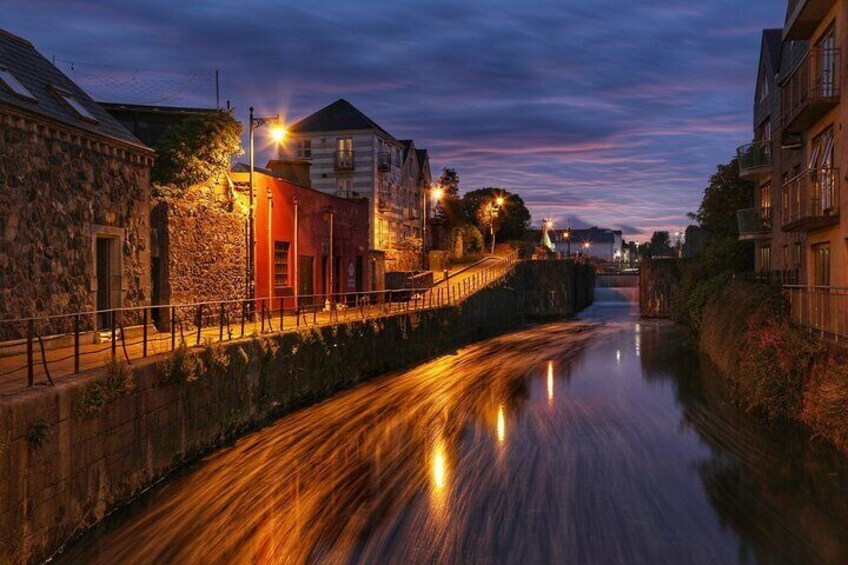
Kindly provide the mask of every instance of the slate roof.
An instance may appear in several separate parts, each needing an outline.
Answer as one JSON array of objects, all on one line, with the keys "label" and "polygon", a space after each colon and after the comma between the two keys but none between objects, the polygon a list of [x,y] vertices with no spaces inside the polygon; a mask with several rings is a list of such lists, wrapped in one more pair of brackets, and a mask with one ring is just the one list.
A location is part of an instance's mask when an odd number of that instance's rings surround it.
[{"label": "slate roof", "polygon": [[782,37],[783,31],[782,29],[765,29],[763,32],[763,47],[766,49],[771,67],[774,73],[778,73],[780,69],[780,64],[782,53],[782,49],[783,41]]},{"label": "slate roof", "polygon": [[[7,31],[0,29],[0,66],[6,69],[34,96],[35,100],[19,96],[10,91],[0,80],[0,105],[10,106],[75,128],[104,136],[149,150],[123,126],[70,79],[38,52],[31,43]],[[75,99],[95,118],[96,122],[83,119],[57,96],[56,90],[64,91]]]},{"label": "slate roof", "polygon": [[395,141],[395,138],[379,125],[347,101],[343,99],[339,99],[331,104],[302,119],[288,128],[291,133],[312,133],[330,131],[346,131],[369,130],[377,131]]},{"label": "slate roof", "polygon": [[413,146],[413,140],[409,139],[401,140],[399,141],[403,147],[403,158],[404,164],[408,157],[409,153]]},{"label": "slate roof", "polygon": [[423,173],[425,164],[429,157],[428,150],[424,149],[416,149],[416,155],[418,162],[419,168]]}]

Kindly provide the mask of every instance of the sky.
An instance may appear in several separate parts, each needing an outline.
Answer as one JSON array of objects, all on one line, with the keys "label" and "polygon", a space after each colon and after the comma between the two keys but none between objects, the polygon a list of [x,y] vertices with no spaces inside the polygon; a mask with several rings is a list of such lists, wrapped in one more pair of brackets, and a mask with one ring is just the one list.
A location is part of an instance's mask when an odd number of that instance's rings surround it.
[{"label": "sky", "polygon": [[399,139],[413,138],[417,146],[429,148],[434,174],[446,166],[458,170],[463,191],[493,185],[521,194],[538,224],[549,217],[562,227],[595,225],[623,230],[627,238],[646,239],[656,230],[680,231],[688,222],[685,213],[696,210],[711,172],[751,138],[753,94],[762,28],[783,26],[785,2],[773,0],[439,0],[358,1],[354,0],[269,1],[81,0],[5,0],[1,27],[26,38],[98,100],[215,107],[214,70],[219,70],[221,104],[228,100],[243,123],[252,104],[260,115],[280,114],[290,123],[342,97],[350,101]]}]

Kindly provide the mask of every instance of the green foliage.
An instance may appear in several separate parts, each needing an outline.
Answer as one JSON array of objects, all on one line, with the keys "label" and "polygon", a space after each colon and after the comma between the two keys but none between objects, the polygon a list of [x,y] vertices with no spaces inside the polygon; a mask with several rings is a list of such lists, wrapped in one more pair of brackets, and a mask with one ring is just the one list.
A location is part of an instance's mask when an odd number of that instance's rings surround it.
[{"label": "green foliage", "polygon": [[201,370],[199,359],[189,351],[185,344],[182,344],[161,364],[157,368],[157,382],[161,385],[168,385],[186,383],[197,379]]},{"label": "green foliage", "polygon": [[105,367],[107,373],[107,377],[88,383],[75,396],[73,407],[73,413],[78,418],[84,418],[97,413],[105,406],[135,391],[134,375],[131,366],[127,363],[112,359]]},{"label": "green foliage", "polygon": [[715,173],[711,177],[708,187],[704,191],[702,201],[697,213],[689,215],[707,232],[709,237],[738,236],[737,211],[742,209],[749,208],[753,199],[754,186],[751,182],[742,180],[739,176],[739,168],[737,159],[733,159],[730,163],[718,165]]},{"label": "green foliage", "polygon": [[228,171],[233,157],[242,154],[240,142],[243,126],[228,112],[221,111],[212,113],[197,114],[186,119],[181,123],[168,128],[155,147],[157,156],[151,176],[154,183],[172,186],[179,190],[183,190],[193,185],[218,177]]},{"label": "green foliage", "polygon": [[504,204],[494,217],[496,233],[496,238],[501,241],[512,239],[522,239],[531,222],[531,215],[522,198],[501,188],[491,187],[475,190],[467,193],[463,196],[462,200],[466,221],[475,225],[482,232],[488,232],[489,223],[492,219],[491,211],[487,205],[492,203],[499,197],[504,197]]},{"label": "green foliage", "polygon": [[690,330],[694,335],[698,335],[701,330],[704,309],[711,298],[726,285],[729,279],[729,275],[725,273],[706,279],[686,279],[684,292],[678,292],[672,314],[674,321]]},{"label": "green foliage", "polygon": [[483,236],[477,228],[470,224],[463,224],[452,229],[449,235],[449,246],[451,253],[453,259],[460,259],[465,256],[471,254],[476,254],[482,252],[483,246]]},{"label": "green foliage", "polygon": [[227,349],[221,342],[215,342],[208,338],[204,343],[204,347],[200,354],[200,360],[204,369],[211,374],[220,375],[226,374],[229,370],[231,365],[232,357],[228,354]]},{"label": "green foliage", "polygon": [[46,443],[51,426],[47,422],[42,419],[38,419],[31,424],[27,432],[26,437],[27,445],[30,451],[35,451],[41,448]]},{"label": "green foliage", "polygon": [[804,395],[803,420],[824,434],[844,451],[848,451],[848,363],[844,357],[840,355],[835,358],[826,359]]},{"label": "green foliage", "polygon": [[464,212],[461,199],[459,197],[459,186],[460,180],[456,170],[449,168],[444,168],[436,183],[443,191],[443,196],[441,201],[435,207],[435,217],[442,222],[446,222],[450,226],[458,226],[463,222]]}]

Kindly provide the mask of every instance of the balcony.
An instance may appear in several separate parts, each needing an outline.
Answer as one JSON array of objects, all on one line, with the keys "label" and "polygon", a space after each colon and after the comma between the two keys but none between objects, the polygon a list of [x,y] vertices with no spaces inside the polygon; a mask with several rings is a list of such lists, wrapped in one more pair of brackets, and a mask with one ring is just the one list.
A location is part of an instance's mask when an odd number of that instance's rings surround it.
[{"label": "balcony", "polygon": [[392,160],[391,153],[387,152],[379,152],[377,159],[377,167],[379,171],[383,172],[387,172],[391,170]]},{"label": "balcony", "polygon": [[782,93],[782,118],[784,133],[801,133],[808,129],[828,112],[839,104],[840,94],[840,49],[812,49],[806,55],[796,70],[784,85]]},{"label": "balcony", "polygon": [[751,208],[753,209],[739,210],[737,213],[737,218],[739,229],[739,239],[744,241],[749,240],[763,239],[771,237],[772,223],[772,212],[771,208]]},{"label": "balcony", "polygon": [[830,9],[834,4],[836,0],[790,0],[787,18],[784,30],[784,40],[809,40]]},{"label": "balcony", "polygon": [[334,157],[334,170],[339,171],[350,171],[354,170],[354,152],[351,150],[336,150]]},{"label": "balcony", "polygon": [[790,232],[815,230],[838,223],[840,210],[840,178],[838,169],[814,169],[806,171],[790,180],[782,187],[786,197],[783,212],[783,231]]},{"label": "balcony", "polygon": [[765,141],[761,142],[756,142],[742,146],[737,149],[737,155],[741,178],[749,180],[758,180],[770,174],[772,170],[772,145],[770,141]]}]

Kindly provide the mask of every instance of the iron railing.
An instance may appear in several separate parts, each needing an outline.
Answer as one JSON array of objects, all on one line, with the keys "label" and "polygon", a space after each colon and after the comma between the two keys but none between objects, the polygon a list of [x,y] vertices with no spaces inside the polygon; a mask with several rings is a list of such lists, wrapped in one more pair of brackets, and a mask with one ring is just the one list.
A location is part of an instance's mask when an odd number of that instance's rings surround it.
[{"label": "iron railing", "polygon": [[771,233],[772,227],[772,209],[763,207],[761,208],[754,208],[737,211],[737,219],[740,236],[745,237],[754,235]]},{"label": "iron railing", "polygon": [[782,91],[782,118],[785,129],[790,133],[801,131],[819,116],[820,112],[815,112],[807,119],[799,123],[795,123],[806,111],[816,106],[826,107],[838,103],[840,95],[840,50],[836,48],[814,48],[809,50],[795,71],[785,84]]},{"label": "iron railing", "polygon": [[842,288],[822,286],[786,286],[785,289],[789,297],[792,321],[797,325],[825,339],[829,339],[838,343],[848,342],[848,288]]},{"label": "iron railing", "polygon": [[355,169],[354,154],[352,150],[337,150],[334,155],[334,169],[338,171],[349,170]]},{"label": "iron railing", "polygon": [[737,149],[737,155],[741,177],[746,177],[759,172],[768,172],[772,165],[772,145],[771,141],[760,141],[742,146]]},{"label": "iron railing", "polygon": [[[110,360],[134,361],[181,348],[236,340],[253,336],[302,330],[348,322],[363,321],[410,312],[456,305],[472,294],[498,281],[511,272],[519,260],[515,251],[491,265],[471,273],[454,273],[431,287],[363,292],[231,300],[124,308],[0,321],[0,374],[0,391],[12,390],[25,385],[31,387],[38,383],[54,384],[55,379],[104,366]],[[109,327],[98,326],[97,319],[109,319]]]},{"label": "iron railing", "polygon": [[835,168],[818,168],[808,170],[787,181],[783,188],[785,194],[783,216],[783,227],[808,221],[815,225],[816,220],[823,221],[833,220],[839,216],[840,202],[840,183],[839,170]]}]

